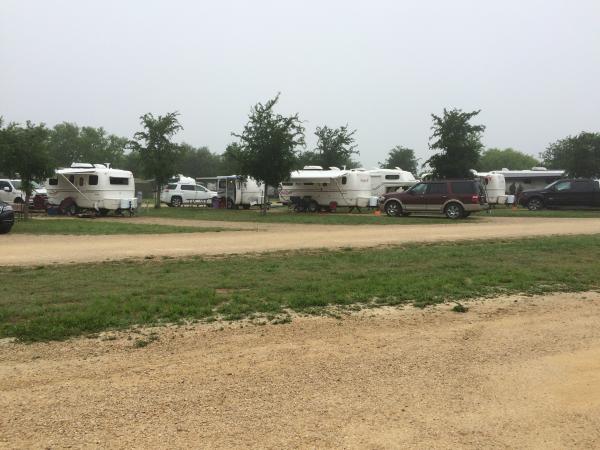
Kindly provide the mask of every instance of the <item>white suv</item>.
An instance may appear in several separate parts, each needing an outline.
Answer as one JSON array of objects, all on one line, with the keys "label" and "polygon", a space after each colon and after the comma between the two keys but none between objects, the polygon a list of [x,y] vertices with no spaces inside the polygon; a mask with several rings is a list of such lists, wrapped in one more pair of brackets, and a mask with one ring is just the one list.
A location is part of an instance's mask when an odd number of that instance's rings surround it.
[{"label": "white suv", "polygon": [[[26,193],[21,190],[21,180],[13,179],[0,179],[0,201],[11,203],[22,203],[25,201]],[[33,204],[36,195],[47,197],[47,192],[45,188],[37,183],[33,182],[33,191],[30,199],[30,203]]]},{"label": "white suv", "polygon": [[213,197],[217,197],[217,192],[211,191],[202,185],[182,182],[169,183],[163,190],[160,197],[162,202],[174,207],[179,207],[186,203],[209,203]]}]

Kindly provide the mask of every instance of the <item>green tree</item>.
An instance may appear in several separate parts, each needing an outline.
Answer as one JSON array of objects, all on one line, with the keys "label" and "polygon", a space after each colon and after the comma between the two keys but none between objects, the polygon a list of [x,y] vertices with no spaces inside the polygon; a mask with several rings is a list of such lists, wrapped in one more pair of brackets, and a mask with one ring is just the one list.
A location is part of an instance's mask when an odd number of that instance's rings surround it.
[{"label": "green tree", "polygon": [[213,153],[206,147],[197,148],[183,142],[180,146],[180,154],[175,164],[175,172],[183,174],[192,177],[204,177],[217,175],[221,167],[221,156]]},{"label": "green tree", "polygon": [[125,162],[125,152],[129,139],[107,133],[103,128],[85,127],[81,128],[73,123],[64,122],[55,126],[50,132],[49,141],[49,148],[50,154],[56,166],[69,166],[74,162],[108,163],[118,167]]},{"label": "green tree", "polygon": [[172,112],[162,116],[155,117],[150,112],[140,117],[144,131],[136,132],[130,144],[131,149],[139,154],[142,167],[145,176],[154,179],[155,187],[155,208],[160,208],[160,194],[162,187],[175,172],[176,161],[180,153],[180,146],[171,141],[174,135],[183,128],[177,118],[179,112]]},{"label": "green tree", "polygon": [[229,144],[224,152],[221,156],[221,173],[224,175],[235,175],[243,173],[242,165],[243,167],[242,158],[242,148],[240,144],[234,142]]},{"label": "green tree", "polygon": [[397,167],[401,168],[401,169],[412,173],[416,175],[417,171],[418,160],[415,156],[414,150],[398,145],[389,151],[387,159],[383,163],[379,163],[381,168],[393,169]]},{"label": "green tree", "polygon": [[439,152],[431,157],[427,162],[432,168],[434,177],[441,178],[472,178],[470,170],[476,167],[479,160],[482,147],[481,136],[486,127],[482,125],[473,125],[469,123],[472,118],[479,114],[480,110],[466,113],[459,109],[443,110],[443,118],[432,114],[433,123],[432,127],[433,133],[430,139],[430,149]]},{"label": "green tree", "polygon": [[482,171],[500,170],[503,168],[508,168],[512,170],[525,170],[540,165],[540,161],[532,156],[510,148],[501,149],[497,148],[489,148],[483,152],[476,167],[477,170]]},{"label": "green tree", "polygon": [[21,189],[25,192],[24,213],[25,219],[29,219],[29,200],[34,187],[33,182],[42,180],[51,175],[53,166],[48,149],[48,143],[49,131],[44,124],[35,125],[28,120],[24,127],[14,123],[9,124],[6,128],[0,129],[0,162],[7,176],[21,178]]},{"label": "green tree", "polygon": [[315,134],[317,137],[317,145],[314,152],[318,159],[319,165],[324,168],[349,166],[353,165],[352,155],[360,153],[356,149],[355,140],[354,136],[357,130],[350,131],[347,125],[334,129],[325,126],[316,128]]},{"label": "green tree", "polygon": [[576,177],[595,178],[600,177],[600,133],[582,132],[576,136],[570,136],[550,144],[545,152],[541,155],[544,165],[551,169],[564,169],[570,177]]},{"label": "green tree", "polygon": [[253,107],[249,116],[249,120],[241,134],[232,134],[240,139],[240,149],[239,154],[241,165],[241,175],[250,176],[265,184],[265,198],[263,204],[263,213],[266,213],[267,191],[269,186],[276,186],[287,177],[294,165],[297,154],[297,147],[305,145],[304,134],[304,128],[297,114],[288,117],[274,113],[274,108],[279,99],[279,95],[263,104],[259,102]]}]

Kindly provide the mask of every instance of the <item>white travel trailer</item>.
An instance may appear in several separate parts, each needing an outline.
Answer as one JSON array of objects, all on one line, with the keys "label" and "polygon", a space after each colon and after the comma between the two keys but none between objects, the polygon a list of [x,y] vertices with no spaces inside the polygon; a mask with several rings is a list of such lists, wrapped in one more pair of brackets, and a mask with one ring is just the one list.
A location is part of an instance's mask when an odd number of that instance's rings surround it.
[{"label": "white travel trailer", "polygon": [[378,197],[386,193],[395,192],[401,188],[407,188],[417,183],[418,181],[411,172],[405,171],[398,167],[394,169],[377,169],[367,170],[371,178],[371,195]]},{"label": "white travel trailer", "polygon": [[487,203],[491,205],[496,204],[506,204],[510,198],[510,199],[514,200],[514,196],[510,196],[506,195],[506,181],[504,175],[496,172],[489,172],[483,173],[472,170],[473,175],[479,178],[485,190],[486,194]]},{"label": "white travel trailer", "polygon": [[489,172],[491,174],[500,174],[504,176],[506,183],[506,194],[518,194],[524,190],[538,189],[542,189],[549,184],[565,176],[565,170],[549,170],[544,167],[534,167],[530,170],[510,170],[506,168]]},{"label": "white travel trailer", "polygon": [[357,207],[376,206],[377,198],[384,193],[397,191],[399,188],[412,186],[418,182],[411,173],[399,169],[340,169],[336,167],[330,167],[328,171],[319,166],[307,166],[302,170],[292,172],[288,181],[282,183],[279,195],[280,199],[283,203],[296,205],[297,209],[313,211],[323,208],[332,210],[338,206]]},{"label": "white travel trailer", "polygon": [[249,209],[253,205],[262,205],[264,198],[264,185],[251,178],[246,178],[236,175],[229,176],[219,176],[216,178],[217,182],[217,190],[218,198],[225,203],[226,207],[230,209],[235,209],[241,206],[245,209]]},{"label": "white travel trailer", "polygon": [[334,210],[337,206],[356,207],[366,207],[370,205],[374,197],[371,193],[371,175],[363,169],[356,169],[344,170],[334,167],[324,170],[319,166],[306,166],[303,170],[295,171],[290,174],[289,182],[283,182],[280,194],[281,200],[295,205],[297,210],[306,210],[313,212],[323,208]]},{"label": "white travel trailer", "polygon": [[48,202],[50,206],[58,206],[64,213],[74,214],[82,210],[94,210],[101,214],[105,214],[111,211],[120,212],[126,210],[131,211],[137,207],[133,174],[129,171],[110,168],[109,165],[80,163],[73,163],[70,168],[59,169],[55,171],[55,176],[47,180]]}]

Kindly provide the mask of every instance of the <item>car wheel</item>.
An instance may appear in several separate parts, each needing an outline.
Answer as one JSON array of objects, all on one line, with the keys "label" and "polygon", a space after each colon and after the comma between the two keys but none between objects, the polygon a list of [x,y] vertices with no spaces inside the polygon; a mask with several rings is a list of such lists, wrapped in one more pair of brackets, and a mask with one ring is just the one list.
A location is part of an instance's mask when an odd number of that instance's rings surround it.
[{"label": "car wheel", "polygon": [[534,211],[539,210],[543,208],[543,204],[540,198],[533,198],[528,201],[527,206],[527,207],[530,211]]},{"label": "car wheel", "polygon": [[385,206],[385,211],[388,216],[393,217],[399,216],[402,212],[402,208],[399,202],[395,201],[389,201]]},{"label": "car wheel", "polygon": [[0,234],[7,234],[11,229],[13,225],[12,223],[7,223],[9,224],[4,224],[0,225]]},{"label": "car wheel", "polygon": [[21,197],[16,197],[13,202],[15,204],[19,204],[24,203],[23,199],[19,198]]},{"label": "car wheel", "polygon": [[173,196],[171,200],[171,205],[174,207],[181,207],[183,203],[182,198],[178,196]]},{"label": "car wheel", "polygon": [[308,205],[307,210],[308,212],[313,213],[317,212],[319,208],[319,207],[318,203],[314,200],[311,200]]},{"label": "car wheel", "polygon": [[462,206],[460,204],[456,203],[449,203],[445,208],[444,212],[446,216],[450,219],[455,220],[460,218],[463,217],[464,210]]}]

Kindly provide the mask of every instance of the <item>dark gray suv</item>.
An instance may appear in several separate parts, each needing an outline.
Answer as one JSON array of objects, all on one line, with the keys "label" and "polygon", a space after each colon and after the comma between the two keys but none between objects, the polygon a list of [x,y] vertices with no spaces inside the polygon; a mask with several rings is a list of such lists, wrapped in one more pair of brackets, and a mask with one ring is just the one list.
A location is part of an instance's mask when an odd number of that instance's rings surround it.
[{"label": "dark gray suv", "polygon": [[4,234],[8,233],[11,229],[14,223],[14,212],[12,207],[6,202],[0,201],[0,234]]}]

